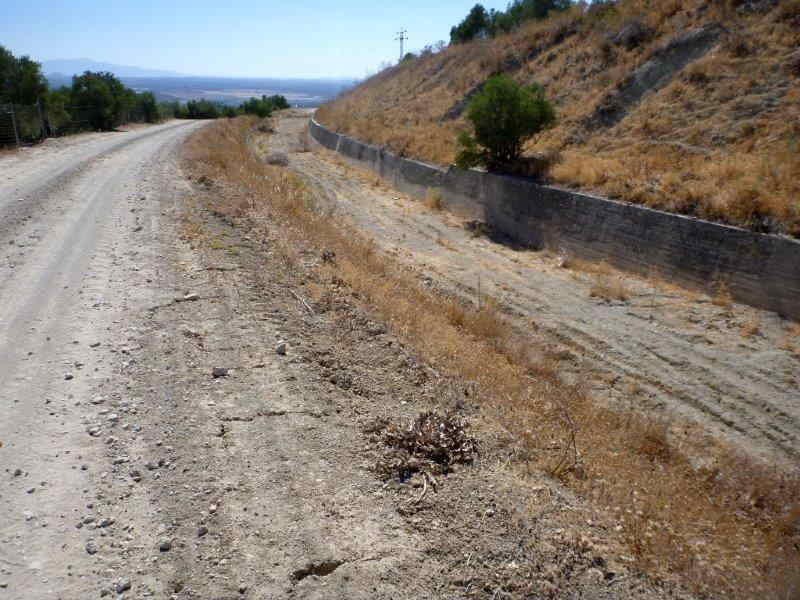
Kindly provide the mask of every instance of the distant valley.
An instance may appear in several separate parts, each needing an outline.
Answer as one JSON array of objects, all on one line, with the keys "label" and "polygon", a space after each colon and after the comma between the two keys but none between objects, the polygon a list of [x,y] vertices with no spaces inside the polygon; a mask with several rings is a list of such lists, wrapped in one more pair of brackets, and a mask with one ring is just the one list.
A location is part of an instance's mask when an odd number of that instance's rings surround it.
[{"label": "distant valley", "polygon": [[61,59],[42,62],[42,66],[51,87],[69,86],[73,75],[88,70],[113,72],[124,83],[138,92],[151,91],[159,101],[209,100],[231,105],[238,105],[249,98],[279,94],[285,96],[291,105],[301,107],[316,107],[354,85],[356,79],[320,79],[238,78],[195,76],[130,66],[95,61],[90,59]]}]

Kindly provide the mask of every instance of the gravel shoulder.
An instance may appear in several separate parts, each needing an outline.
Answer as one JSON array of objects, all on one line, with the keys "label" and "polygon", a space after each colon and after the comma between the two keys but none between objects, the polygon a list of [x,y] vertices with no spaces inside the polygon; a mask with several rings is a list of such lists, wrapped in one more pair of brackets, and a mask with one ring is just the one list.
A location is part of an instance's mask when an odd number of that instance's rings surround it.
[{"label": "gravel shoulder", "polygon": [[[480,294],[495,297],[531,343],[532,351],[557,364],[566,380],[586,382],[595,397],[621,409],[645,412],[655,420],[675,416],[698,427],[675,426],[670,431],[675,444],[696,446],[698,429],[707,432],[768,463],[795,464],[800,446],[800,343],[796,326],[774,314],[740,305],[718,306],[713,298],[680,290],[656,279],[649,280],[612,272],[602,276],[562,267],[569,257],[518,249],[469,231],[459,217],[431,209],[381,183],[375,175],[349,165],[340,157],[317,146],[314,152],[297,152],[297,139],[309,115],[292,111],[276,121],[277,132],[272,149],[288,152],[292,167],[326,198],[332,217],[348,221],[372,236],[380,248],[412,267],[427,284],[474,303]],[[625,301],[591,295],[598,283],[618,283],[627,291]],[[691,450],[702,462],[702,448]]]}]

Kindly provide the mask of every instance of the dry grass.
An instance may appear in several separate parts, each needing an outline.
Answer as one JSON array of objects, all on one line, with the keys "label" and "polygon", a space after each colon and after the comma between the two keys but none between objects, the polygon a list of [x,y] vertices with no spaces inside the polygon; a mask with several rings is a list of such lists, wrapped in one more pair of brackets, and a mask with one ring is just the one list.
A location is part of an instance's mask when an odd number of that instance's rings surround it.
[{"label": "dry grass", "polygon": [[426,195],[424,201],[425,206],[432,210],[437,211],[442,211],[442,196],[441,191],[433,188],[429,188],[426,192]]},{"label": "dry grass", "polygon": [[625,285],[622,277],[618,276],[612,276],[598,275],[595,279],[590,289],[589,295],[609,301],[615,300],[620,301],[627,301],[630,297],[630,292]]},{"label": "dry grass", "polygon": [[371,241],[318,213],[310,190],[290,171],[263,164],[252,155],[247,143],[250,120],[220,121],[194,135],[187,150],[190,168],[226,185],[212,209],[220,213],[248,217],[255,235],[273,227],[281,228],[280,247],[274,251],[277,260],[298,261],[295,247],[324,249],[335,253],[336,264],[322,262],[310,278],[339,293],[351,292],[375,310],[408,343],[438,370],[458,375],[475,385],[471,401],[480,403],[483,415],[501,429],[509,441],[509,452],[518,469],[546,470],[578,493],[608,511],[626,539],[634,562],[655,576],[678,576],[699,594],[736,598],[778,598],[787,592],[790,578],[781,583],[780,574],[799,570],[796,532],[785,525],[794,507],[800,506],[800,484],[778,470],[751,462],[721,444],[697,439],[705,454],[714,458],[714,468],[694,468],[684,452],[673,444],[665,426],[649,422],[637,414],[612,412],[596,402],[579,386],[565,384],[550,365],[530,361],[525,342],[502,317],[493,301],[484,301],[480,311],[432,293],[392,259],[377,252]]},{"label": "dry grass", "polygon": [[[445,48],[442,52],[398,65],[378,74],[318,111],[318,119],[331,128],[406,155],[441,164],[452,164],[456,151],[455,135],[468,126],[463,118],[442,119],[454,105],[495,71],[505,71],[522,83],[541,82],[558,108],[558,125],[529,143],[526,155],[559,151],[560,158],[549,171],[556,182],[597,191],[616,198],[653,207],[764,230],[800,235],[800,151],[800,87],[793,66],[800,37],[793,1],[785,0],[767,14],[744,14],[730,7],[738,2],[697,0],[658,2],[643,0],[621,0],[616,10],[598,19],[576,9],[550,20],[530,23],[508,36]],[[586,123],[598,105],[661,46],[677,35],[712,22],[723,22],[727,31],[716,48],[676,76],[668,86],[643,98],[620,123],[610,128],[586,129]],[[630,48],[613,45],[608,38],[632,20],[638,20],[653,33]]]},{"label": "dry grass", "polygon": [[712,304],[729,311],[733,308],[733,299],[727,283],[723,280],[720,280],[715,283],[715,293],[711,300]]},{"label": "dry grass", "polygon": [[761,325],[759,317],[755,315],[743,324],[741,330],[743,336],[747,337],[751,337],[757,335],[761,332]]}]

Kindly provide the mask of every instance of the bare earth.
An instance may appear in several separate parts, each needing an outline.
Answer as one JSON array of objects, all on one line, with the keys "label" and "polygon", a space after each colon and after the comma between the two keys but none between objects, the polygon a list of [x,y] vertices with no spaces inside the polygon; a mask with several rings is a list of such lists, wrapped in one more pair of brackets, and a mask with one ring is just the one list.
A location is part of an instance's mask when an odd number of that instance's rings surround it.
[{"label": "bare earth", "polygon": [[[235,225],[210,213],[203,200],[220,192],[189,181],[180,170],[177,154],[183,139],[203,123],[174,122],[124,133],[80,135],[0,158],[0,520],[0,597],[16,600],[110,597],[189,599],[278,598],[513,598],[520,597],[656,598],[680,595],[673,586],[651,582],[631,568],[612,522],[549,481],[533,475],[522,485],[510,470],[501,444],[486,440],[479,461],[440,481],[438,493],[420,499],[419,480],[388,486],[372,471],[377,451],[362,430],[375,417],[408,418],[458,392],[457,383],[438,378],[380,324],[344,296],[311,314],[291,293],[306,277],[303,262],[288,266]],[[432,252],[431,231],[438,226],[454,237],[462,234],[411,204],[344,178],[336,166],[309,155],[297,155],[312,174],[333,176],[331,192],[414,209],[403,217],[408,237]],[[464,239],[465,248],[483,248],[489,261],[510,261],[514,254],[485,242]],[[378,211],[393,228],[402,209]],[[285,356],[275,352],[279,339],[289,342]],[[415,233],[423,216],[428,219],[427,234]],[[544,260],[524,253],[519,260]]]},{"label": "bare earth", "polygon": [[[622,277],[631,297],[626,301],[609,301],[589,296],[595,276],[560,267],[563,258],[547,252],[520,251],[471,234],[457,216],[427,209],[422,204],[380,184],[374,174],[348,166],[340,157],[317,146],[314,153],[290,153],[291,166],[321,191],[335,217],[351,221],[358,229],[369,232],[380,247],[414,268],[428,283],[477,302],[478,291],[497,298],[519,327],[531,336],[533,351],[558,362],[563,374],[589,383],[594,396],[620,407],[650,413],[654,419],[676,415],[771,463],[795,464],[800,452],[800,342],[796,328],[774,314],[735,304],[731,309],[714,305],[709,297],[690,293],[641,278]],[[299,112],[278,121],[278,136],[283,138],[283,149],[291,152],[308,116]],[[674,427],[671,433],[678,444],[683,437],[695,444],[692,428]],[[742,333],[754,327],[758,330],[749,336]]]}]

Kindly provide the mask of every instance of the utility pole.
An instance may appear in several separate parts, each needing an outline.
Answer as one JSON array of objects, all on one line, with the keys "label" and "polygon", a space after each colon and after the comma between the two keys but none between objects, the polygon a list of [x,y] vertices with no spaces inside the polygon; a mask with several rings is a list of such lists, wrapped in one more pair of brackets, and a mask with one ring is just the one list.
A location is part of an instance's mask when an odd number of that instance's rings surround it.
[{"label": "utility pole", "polygon": [[407,35],[407,30],[403,29],[398,33],[398,37],[394,40],[399,40],[400,44],[400,56],[399,60],[402,61],[404,57],[404,41],[408,40]]}]

